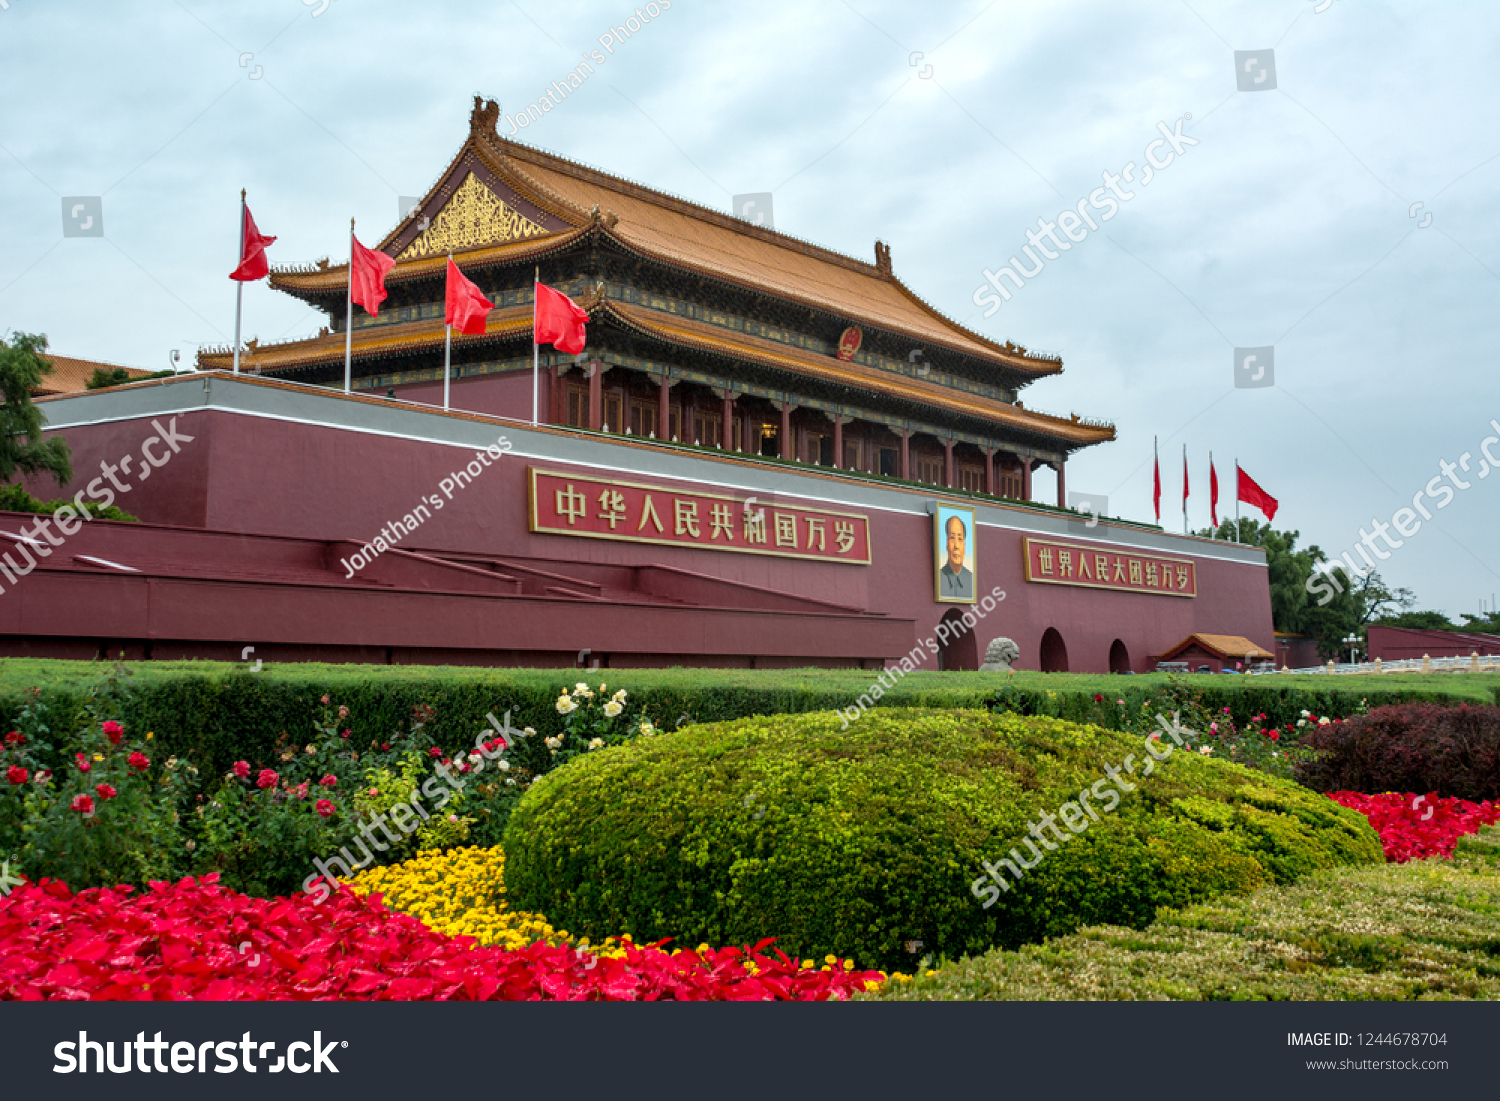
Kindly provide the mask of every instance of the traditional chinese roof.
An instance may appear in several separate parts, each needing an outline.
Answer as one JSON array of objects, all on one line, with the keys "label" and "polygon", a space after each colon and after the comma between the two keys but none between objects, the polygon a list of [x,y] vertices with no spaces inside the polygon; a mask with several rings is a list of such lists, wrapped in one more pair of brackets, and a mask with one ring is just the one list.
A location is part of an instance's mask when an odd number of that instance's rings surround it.
[{"label": "traditional chinese roof", "polygon": [[[893,274],[888,247],[877,242],[875,263],[862,261],[498,136],[498,106],[476,100],[469,136],[434,188],[378,246],[399,260],[387,283],[437,275],[449,250],[466,267],[522,262],[573,246],[584,232],[598,234],[638,256],[912,339],[916,347],[936,346],[983,360],[1032,378],[1061,372],[1061,360],[995,342],[957,324],[917,296]],[[271,285],[301,297],[332,296],[347,284],[347,264],[272,269]]]},{"label": "traditional chinese roof", "polygon": [[53,365],[53,372],[43,376],[40,384],[33,392],[33,396],[42,396],[80,392],[87,388],[86,384],[97,370],[113,371],[119,369],[126,370],[132,380],[154,373],[148,370],[126,367],[111,363],[46,354],[42,356]]},{"label": "traditional chinese roof", "polygon": [[[1114,439],[1113,426],[1021,409],[1009,403],[825,355],[717,326],[609,299],[592,301],[591,323],[606,322],[676,347],[722,356],[733,361],[753,363],[860,390],[1038,434],[1075,448]],[[440,317],[355,330],[351,356],[357,361],[441,350],[444,342],[444,326]],[[266,371],[342,363],[345,352],[344,334],[328,332],[317,337],[257,348],[241,357],[241,369]],[[495,340],[530,340],[533,319],[531,305],[489,311],[484,336],[453,336],[455,346]],[[221,350],[200,354],[201,369],[227,369],[231,353]]]},{"label": "traditional chinese roof", "polygon": [[1262,658],[1269,659],[1275,657],[1244,637],[1212,634],[1193,633],[1158,657],[1158,661],[1172,660],[1178,655],[1195,646],[1220,659],[1247,660]]}]

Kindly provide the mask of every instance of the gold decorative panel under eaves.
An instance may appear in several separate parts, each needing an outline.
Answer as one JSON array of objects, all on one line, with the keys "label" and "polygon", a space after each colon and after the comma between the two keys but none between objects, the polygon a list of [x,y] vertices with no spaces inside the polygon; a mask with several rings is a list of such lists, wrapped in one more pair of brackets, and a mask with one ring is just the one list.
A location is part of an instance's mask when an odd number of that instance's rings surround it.
[{"label": "gold decorative panel under eaves", "polygon": [[399,259],[408,260],[545,235],[547,230],[509,207],[471,172],[427,228],[400,254]]}]

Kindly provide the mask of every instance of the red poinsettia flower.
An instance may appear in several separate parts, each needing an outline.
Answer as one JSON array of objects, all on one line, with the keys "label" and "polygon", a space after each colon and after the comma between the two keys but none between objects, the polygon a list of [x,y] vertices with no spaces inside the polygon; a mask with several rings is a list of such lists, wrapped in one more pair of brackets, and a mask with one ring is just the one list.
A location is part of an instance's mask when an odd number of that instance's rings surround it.
[{"label": "red poinsettia flower", "polygon": [[279,777],[277,773],[270,769],[263,769],[259,774],[256,782],[258,787],[262,789],[268,789],[276,787],[279,782]]},{"label": "red poinsettia flower", "polygon": [[248,778],[250,770],[250,766],[247,761],[241,760],[235,762],[232,767],[234,775],[242,779]]},{"label": "red poinsettia flower", "polygon": [[315,805],[316,812],[322,817],[326,818],[332,816],[336,810],[335,806],[330,800],[324,799],[319,799]]},{"label": "red poinsettia flower", "polygon": [[135,770],[140,771],[145,771],[150,765],[150,761],[148,757],[139,751],[135,751],[130,754],[127,760],[130,767]]},{"label": "red poinsettia flower", "polygon": [[94,808],[94,804],[93,800],[89,795],[81,794],[74,797],[70,805],[72,810],[85,814],[89,814],[93,812]]},{"label": "red poinsettia flower", "polygon": [[119,723],[113,720],[107,720],[102,723],[102,730],[108,738],[111,743],[118,745],[124,733],[124,727]]},{"label": "red poinsettia flower", "polygon": [[106,783],[102,783],[97,785],[95,790],[102,800],[107,800],[115,797],[119,794],[114,787]]},{"label": "red poinsettia flower", "polygon": [[7,769],[6,776],[9,783],[13,785],[20,785],[26,782],[29,776],[28,770],[20,766],[11,766]]}]

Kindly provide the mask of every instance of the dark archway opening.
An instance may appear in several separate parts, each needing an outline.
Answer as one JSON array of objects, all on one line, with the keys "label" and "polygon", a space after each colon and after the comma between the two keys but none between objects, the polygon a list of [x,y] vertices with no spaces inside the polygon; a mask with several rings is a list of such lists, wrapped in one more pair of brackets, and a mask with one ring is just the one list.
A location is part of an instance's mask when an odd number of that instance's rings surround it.
[{"label": "dark archway opening", "polygon": [[[944,613],[941,622],[947,625],[946,631],[947,641],[940,635],[939,667],[941,671],[975,670],[979,668],[978,646],[975,631],[964,622],[964,612],[954,607]],[[975,619],[971,612],[970,618]]]},{"label": "dark archway opening", "polygon": [[1044,672],[1067,672],[1069,667],[1066,646],[1060,633],[1054,628],[1048,628],[1042,638],[1039,655],[1040,669]]},{"label": "dark archway opening", "polygon": [[1112,642],[1109,654],[1109,668],[1111,673],[1122,674],[1132,671],[1128,651],[1122,640],[1117,639]]}]

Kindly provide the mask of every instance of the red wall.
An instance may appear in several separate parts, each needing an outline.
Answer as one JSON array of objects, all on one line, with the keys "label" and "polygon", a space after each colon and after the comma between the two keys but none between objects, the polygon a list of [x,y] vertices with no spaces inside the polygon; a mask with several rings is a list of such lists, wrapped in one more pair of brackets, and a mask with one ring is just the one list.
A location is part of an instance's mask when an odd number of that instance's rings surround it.
[{"label": "red wall", "polygon": [[[389,521],[407,513],[474,455],[470,448],[205,409],[178,415],[178,431],[195,437],[173,460],[119,499],[119,505],[146,521],[222,530],[321,539],[370,539]],[[452,497],[401,547],[601,564],[658,564],[916,620],[916,647],[950,606],[932,600],[932,518],[922,513],[902,513],[809,500],[807,506],[863,512],[870,517],[873,561],[869,567],[528,533],[525,458],[509,454]],[[1009,636],[1021,647],[1020,669],[1036,669],[1042,634],[1054,626],[1066,642],[1070,671],[1108,672],[1111,642],[1123,640],[1135,671],[1149,670],[1148,654],[1162,652],[1193,632],[1241,635],[1275,653],[1265,566],[1197,558],[1199,596],[1192,599],[1027,583],[1022,572],[1021,531],[986,526],[981,519],[976,550],[979,594],[999,586],[1007,597],[978,627],[979,657],[992,637]],[[148,419],[66,429],[77,473],[68,496],[97,476],[100,461],[136,452],[151,430]],[[536,465],[602,476],[669,484],[656,476],[543,461]],[[727,463],[704,459],[705,476],[733,482],[742,472]],[[819,496],[836,499],[842,483],[814,476]],[[1184,539],[1169,553],[1181,557],[1205,542]],[[623,468],[640,454],[623,445],[618,452]],[[681,481],[682,488],[719,493],[715,488]],[[530,387],[530,374],[503,380]],[[57,496],[50,486],[33,486],[33,492]],[[1006,510],[1024,525],[1026,511]],[[1090,542],[1069,533],[1070,542]]]}]

